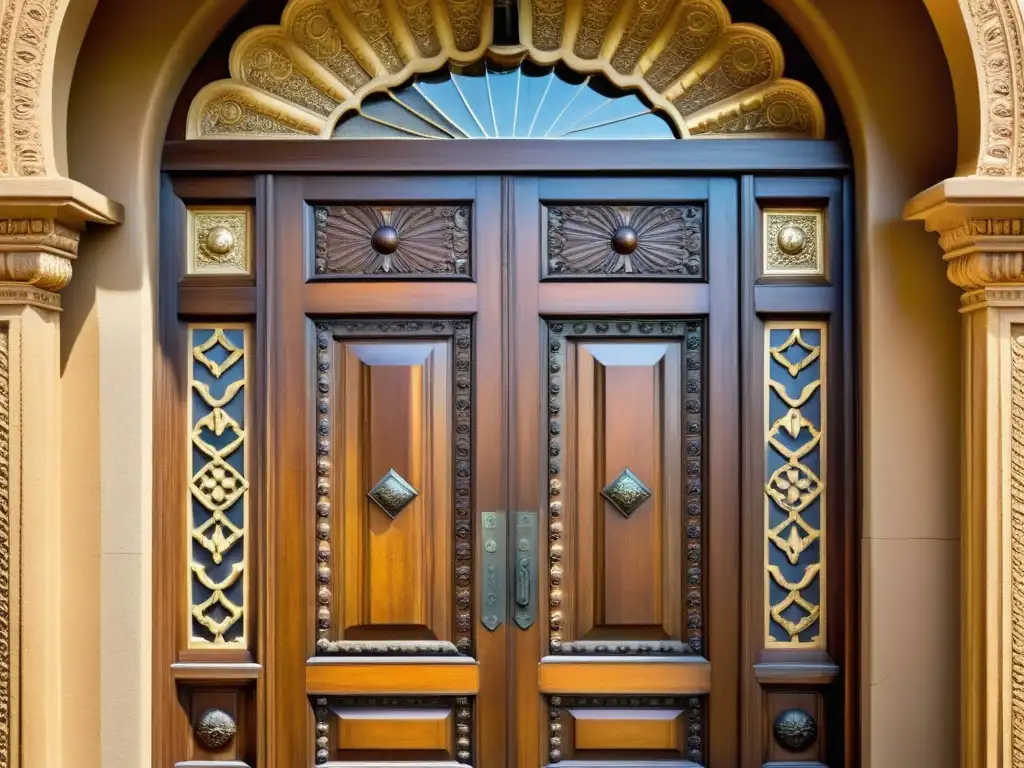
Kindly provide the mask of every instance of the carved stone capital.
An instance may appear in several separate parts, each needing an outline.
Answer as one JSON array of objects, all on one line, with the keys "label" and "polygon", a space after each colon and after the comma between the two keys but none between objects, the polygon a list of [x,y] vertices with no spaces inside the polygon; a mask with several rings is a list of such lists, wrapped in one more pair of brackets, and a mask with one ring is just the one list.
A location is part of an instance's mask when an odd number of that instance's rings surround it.
[{"label": "carved stone capital", "polygon": [[72,260],[78,255],[79,231],[53,219],[35,218],[13,219],[0,219],[0,282],[23,284],[47,291],[56,292],[67,285],[72,275]]},{"label": "carved stone capital", "polygon": [[1024,244],[1019,243],[1009,246],[1019,250],[997,251],[982,251],[962,249],[951,253],[947,251],[947,275],[952,282],[965,291],[975,291],[994,286],[1024,284]]},{"label": "carved stone capital", "polygon": [[2,252],[3,244],[0,240],[0,281],[27,284],[48,291],[57,292],[70,282],[72,271],[71,261],[64,257],[44,252]]},{"label": "carved stone capital", "polygon": [[928,230],[938,233],[950,281],[965,291],[964,304],[971,307],[986,304],[990,298],[1003,306],[1024,306],[1024,180],[964,177],[947,180],[925,191],[910,201],[905,212],[906,218],[924,221]]},{"label": "carved stone capital", "polygon": [[121,219],[124,210],[118,204],[69,179],[0,179],[0,304],[28,304],[49,309],[59,309],[60,301],[56,293],[68,284],[72,276],[72,262],[78,255],[80,236],[88,221],[112,224]]}]

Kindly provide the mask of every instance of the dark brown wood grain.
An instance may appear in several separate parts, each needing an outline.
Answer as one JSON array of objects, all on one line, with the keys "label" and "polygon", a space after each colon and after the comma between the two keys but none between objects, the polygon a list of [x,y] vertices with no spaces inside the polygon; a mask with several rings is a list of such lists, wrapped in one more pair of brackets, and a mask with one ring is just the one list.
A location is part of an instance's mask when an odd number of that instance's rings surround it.
[{"label": "dark brown wood grain", "polygon": [[[472,574],[472,766],[532,768],[551,761],[550,695],[704,695],[701,750],[708,768],[787,762],[769,742],[772,707],[800,699],[821,708],[822,750],[806,757],[830,765],[855,765],[858,712],[856,598],[855,378],[849,193],[844,149],[826,143],[737,141],[615,144],[475,142],[388,143],[286,142],[169,142],[161,214],[161,347],[156,366],[155,605],[183,606],[187,321],[254,323],[250,582],[251,646],[239,657],[188,651],[184,616],[177,608],[158,611],[154,621],[154,760],[169,765],[189,755],[190,725],[179,696],[197,686],[235,685],[253,723],[256,767],[314,763],[315,706],[309,695],[412,695],[406,668],[387,659],[360,658],[367,686],[339,666],[306,666],[317,653],[317,323],[459,319],[473,322],[473,555],[483,546],[478,516],[490,511],[539,514],[539,569],[531,591],[537,619],[523,630],[510,617],[492,633],[479,623],[480,575],[475,559]],[[331,524],[339,527],[331,606],[339,636],[357,640],[453,640],[453,507],[440,491],[451,472],[416,469],[451,445],[451,367],[423,369],[432,341],[398,335],[366,341],[335,340],[335,355],[349,355],[354,366],[331,373],[338,396],[335,427],[356,423],[359,440],[332,433],[331,476],[353,486],[336,497]],[[819,654],[764,651],[763,535],[763,322],[786,317],[829,320],[828,646]],[[651,676],[602,672],[585,653],[551,655],[549,613],[549,472],[548,321],[700,321],[703,329],[700,515],[690,521],[679,500],[685,469],[679,422],[683,371],[668,376],[680,338],[573,339],[563,385],[572,395],[563,460],[586,492],[561,537],[566,638],[630,643],[687,639],[687,572],[699,562],[700,685],[663,658]],[[544,279],[546,204],[700,205],[704,218],[704,272],[693,282],[590,276],[562,282]],[[453,201],[471,207],[471,275],[462,281],[316,275],[314,268],[314,205],[435,205]],[[759,279],[761,204],[819,202],[828,207],[829,283]],[[254,278],[183,277],[185,203],[222,200],[255,205]],[[646,759],[672,766],[686,760],[684,724],[619,702],[609,732],[600,732],[601,715],[584,714],[578,750],[563,749],[564,760]],[[455,753],[433,722],[410,717],[397,711],[347,717],[345,759],[435,761]],[[367,525],[364,492],[390,467],[431,493],[395,519],[416,529],[396,548],[384,543],[386,519]],[[621,464],[638,473],[655,493],[648,507],[627,519],[599,496]],[[466,694],[465,681],[436,663],[419,693]],[[564,738],[575,739],[575,718],[563,712]],[[514,566],[515,527],[509,522],[509,574]],[[698,557],[685,539],[695,522]],[[646,352],[659,344],[665,353],[655,361]],[[552,671],[552,658],[571,662]]]},{"label": "dark brown wood grain", "polygon": [[209,203],[216,202],[249,203],[254,201],[257,195],[258,177],[251,175],[195,175],[179,175],[172,178],[174,193],[185,203]]},{"label": "dark brown wood grain", "polygon": [[574,173],[595,174],[615,172],[649,174],[727,172],[845,171],[850,165],[849,155],[843,144],[824,141],[767,139],[721,140],[539,141],[493,139],[480,141],[370,140],[349,141],[308,141],[296,140],[250,141],[198,140],[166,142],[162,166],[168,171],[249,173],[253,172],[378,174],[383,173]]},{"label": "dark brown wood grain", "polygon": [[267,598],[264,610],[267,633],[265,688],[267,758],[271,765],[313,764],[313,716],[305,690],[305,660],[313,653],[315,612],[313,594],[316,538],[313,531],[315,475],[314,465],[313,376],[313,327],[302,308],[303,260],[293,256],[296,243],[304,242],[304,210],[302,181],[291,178],[275,179],[273,205],[274,235],[267,261],[267,282],[274,287],[268,298],[267,351],[268,447],[266,538],[267,555]]},{"label": "dark brown wood grain", "polygon": [[183,318],[199,318],[208,319],[223,318],[229,320],[256,316],[257,304],[257,291],[254,285],[234,285],[226,281],[220,285],[209,282],[183,282],[178,285],[178,313]]},{"label": "dark brown wood grain", "polygon": [[738,544],[741,538],[739,465],[742,400],[740,381],[738,283],[740,279],[737,196],[737,183],[730,178],[713,181],[709,221],[709,275],[712,292],[708,326],[707,416],[704,435],[707,447],[707,485],[703,521],[708,569],[705,588],[708,609],[707,656],[712,664],[712,694],[707,705],[708,759],[710,765],[737,765],[742,734],[737,713],[740,674],[740,633],[747,630],[740,614],[741,573],[743,565]]}]

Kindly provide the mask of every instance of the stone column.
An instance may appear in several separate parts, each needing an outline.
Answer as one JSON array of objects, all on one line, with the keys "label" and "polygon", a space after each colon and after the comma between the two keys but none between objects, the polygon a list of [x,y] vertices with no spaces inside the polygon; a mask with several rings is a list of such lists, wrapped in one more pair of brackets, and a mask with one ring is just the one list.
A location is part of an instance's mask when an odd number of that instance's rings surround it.
[{"label": "stone column", "polygon": [[923,220],[930,231],[938,232],[950,280],[962,290],[962,476],[961,633],[962,767],[967,768],[1019,768],[1024,765],[1024,180],[965,177],[948,180],[918,195],[907,207],[907,217]]},{"label": "stone column", "polygon": [[64,552],[76,542],[67,540],[67,521],[62,517],[60,455],[60,290],[71,280],[80,236],[88,221],[113,223],[121,218],[120,206],[68,179],[22,180],[0,180],[0,766],[59,766],[72,764],[73,746],[65,737],[65,729],[76,715],[76,703],[67,697],[67,681],[77,673],[65,660],[67,644],[75,642],[75,633],[64,617],[75,575],[64,573]]}]

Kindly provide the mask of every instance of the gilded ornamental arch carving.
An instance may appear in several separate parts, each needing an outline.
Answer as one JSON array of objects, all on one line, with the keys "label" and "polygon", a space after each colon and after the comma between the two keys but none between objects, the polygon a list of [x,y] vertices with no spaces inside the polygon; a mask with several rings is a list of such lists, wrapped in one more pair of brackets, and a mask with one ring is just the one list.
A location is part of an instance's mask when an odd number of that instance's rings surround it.
[{"label": "gilded ornamental arch carving", "polygon": [[494,10],[490,0],[432,0],[368,3],[352,0],[291,0],[279,25],[254,28],[238,38],[230,53],[230,79],[210,83],[193,100],[188,119],[188,138],[330,138],[341,117],[362,112],[365,97],[400,86],[414,76],[447,68],[457,71],[486,57],[507,65],[527,60],[539,65],[565,65],[581,75],[600,75],[622,90],[637,91],[673,125],[679,137],[748,135],[823,138],[826,124],[820,100],[806,84],[783,77],[783,49],[773,35],[754,25],[733,23],[722,0],[660,0],[644,4],[594,0],[524,0],[519,5],[519,44],[493,44]]}]

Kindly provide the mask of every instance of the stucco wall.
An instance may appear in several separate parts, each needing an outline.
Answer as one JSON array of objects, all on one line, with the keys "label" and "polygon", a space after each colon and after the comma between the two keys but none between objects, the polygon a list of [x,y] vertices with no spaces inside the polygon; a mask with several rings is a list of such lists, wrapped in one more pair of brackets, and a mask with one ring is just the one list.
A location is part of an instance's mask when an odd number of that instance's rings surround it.
[{"label": "stucco wall", "polygon": [[[907,198],[953,172],[956,161],[956,120],[949,71],[925,5],[915,0],[771,0],[804,40],[841,102],[856,154],[862,413],[863,543],[863,690],[865,766],[955,766],[958,752],[958,554],[959,326],[957,294],[944,277],[938,245],[917,223],[904,223],[900,215]],[[82,557],[96,557],[100,569],[82,579],[82,687],[100,681],[101,710],[84,711],[73,726],[80,738],[73,749],[105,767],[148,765],[152,459],[151,432],[156,253],[158,156],[171,105],[188,71],[241,0],[178,0],[172,3],[100,0],[75,70],[68,116],[68,155],[71,176],[125,204],[125,225],[85,236],[75,277],[63,294],[62,344],[64,472],[69,481],[64,487],[65,513],[82,525]],[[98,605],[103,621],[97,632],[87,613]]]}]

